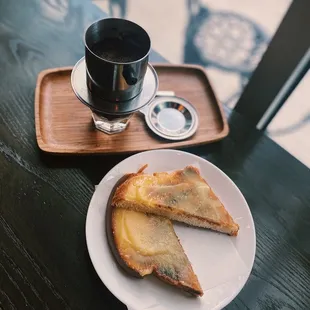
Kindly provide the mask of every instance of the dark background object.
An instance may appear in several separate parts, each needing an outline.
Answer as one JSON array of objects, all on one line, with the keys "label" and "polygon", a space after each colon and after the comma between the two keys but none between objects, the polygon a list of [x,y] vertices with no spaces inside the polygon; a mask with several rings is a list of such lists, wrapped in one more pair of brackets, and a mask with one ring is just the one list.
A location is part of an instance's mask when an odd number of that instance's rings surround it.
[{"label": "dark background object", "polygon": [[281,97],[277,100],[276,104],[268,114],[270,114],[259,128],[265,129],[303,77],[310,67],[310,37],[305,29],[309,29],[310,21],[308,12],[310,11],[310,1],[306,0],[300,0],[298,1],[293,1],[282,21],[267,50],[236,105],[235,109],[250,118],[256,123],[260,121],[269,108],[304,57],[307,57],[303,66],[299,69],[294,78],[287,86]]},{"label": "dark background object", "polygon": [[205,66],[207,68],[215,68],[222,71],[235,73],[239,75],[240,81],[239,89],[223,102],[225,105],[232,106],[239,97],[243,89],[248,82],[267,46],[269,39],[264,30],[256,23],[252,20],[241,15],[228,11],[213,10],[206,6],[199,0],[187,0],[187,4],[189,20],[186,29],[184,51],[184,63],[193,63]]}]

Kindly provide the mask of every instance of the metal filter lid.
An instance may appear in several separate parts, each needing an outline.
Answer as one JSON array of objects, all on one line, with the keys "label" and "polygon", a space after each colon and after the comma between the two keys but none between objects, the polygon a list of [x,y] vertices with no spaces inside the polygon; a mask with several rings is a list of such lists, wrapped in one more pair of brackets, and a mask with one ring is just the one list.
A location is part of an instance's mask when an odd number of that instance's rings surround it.
[{"label": "metal filter lid", "polygon": [[147,69],[143,83],[143,87],[141,93],[135,97],[129,100],[121,102],[111,102],[103,99],[95,95],[90,92],[87,86],[86,71],[86,67],[85,58],[83,57],[77,62],[72,71],[71,78],[71,84],[74,92],[77,97],[82,103],[86,105],[92,110],[101,113],[109,114],[114,115],[122,115],[132,113],[139,110],[151,102],[155,96],[157,91],[158,85],[158,79],[157,74],[155,70],[149,63]]},{"label": "metal filter lid", "polygon": [[189,102],[182,98],[176,97],[173,92],[158,92],[156,98],[146,107],[140,111],[145,115],[145,119],[148,126],[154,133],[163,138],[170,140],[183,140],[192,136],[196,131],[198,127],[198,115],[196,110]]}]

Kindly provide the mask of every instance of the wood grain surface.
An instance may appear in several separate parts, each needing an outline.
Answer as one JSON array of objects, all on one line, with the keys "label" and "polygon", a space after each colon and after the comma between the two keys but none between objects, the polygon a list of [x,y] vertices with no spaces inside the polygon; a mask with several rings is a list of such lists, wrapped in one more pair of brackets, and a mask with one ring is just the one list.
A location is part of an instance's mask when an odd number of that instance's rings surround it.
[{"label": "wood grain surface", "polygon": [[[95,272],[88,255],[85,239],[85,218],[94,187],[113,166],[126,157],[126,155],[84,156],[56,156],[42,153],[37,146],[34,119],[34,91],[38,72],[51,67],[71,66],[83,55],[82,34],[85,27],[92,21],[105,16],[88,1],[83,0],[67,1],[45,1],[27,0],[27,4],[21,0],[8,1],[0,0],[0,185],[0,309],[127,309],[104,286]],[[226,309],[309,309],[310,301],[310,170],[303,165],[262,133],[258,132],[253,125],[238,113],[232,112],[229,118],[230,134],[220,142],[187,150],[209,160],[225,172],[237,185],[243,193],[252,211],[256,227],[257,249],[254,267],[246,286]]]},{"label": "wood grain surface", "polygon": [[147,126],[144,119],[144,115],[138,112],[134,114],[127,129],[121,133],[113,135],[107,135],[95,129],[90,110],[78,100],[72,89],[71,82],[71,76],[72,68],[58,68],[45,70],[39,74],[36,88],[35,103],[35,117],[37,141],[41,150],[48,152],[60,154],[126,153],[163,148],[177,148],[198,145],[217,141],[228,135],[228,128],[227,121],[221,106],[215,96],[203,68],[193,65],[182,65],[154,64],[159,80],[159,90],[175,91],[176,96],[183,98],[193,104],[199,116],[199,124],[197,132],[191,137],[183,141],[169,141],[156,136]]}]

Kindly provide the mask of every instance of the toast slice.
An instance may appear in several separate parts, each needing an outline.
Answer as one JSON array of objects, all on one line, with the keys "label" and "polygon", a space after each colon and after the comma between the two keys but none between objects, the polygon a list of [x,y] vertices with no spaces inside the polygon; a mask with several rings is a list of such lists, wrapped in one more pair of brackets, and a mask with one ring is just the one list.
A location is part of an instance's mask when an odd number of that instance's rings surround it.
[{"label": "toast slice", "polygon": [[159,216],[146,214],[121,208],[110,207],[111,198],[107,207],[107,233],[110,246],[114,255],[120,266],[132,275],[138,277],[143,277],[150,274],[153,274],[163,281],[173,285],[195,296],[202,296],[203,292],[197,278],[187,257],[176,235],[170,220]]},{"label": "toast slice", "polygon": [[204,179],[201,176],[198,169],[192,166],[188,166],[183,169],[168,173],[167,172],[155,173],[151,175],[146,174],[140,169],[138,173],[134,174],[127,180],[118,187],[113,198],[112,203],[114,207],[122,208],[161,216],[195,226],[207,228],[228,234],[234,236],[238,235],[239,226],[234,221],[221,202]]},{"label": "toast slice", "polygon": [[165,218],[153,215],[148,215],[138,212],[115,207],[112,212],[112,226],[115,244],[119,255],[126,265],[142,277],[153,274],[162,280],[196,296],[202,296],[203,292],[196,276],[188,259],[174,231],[171,221]]}]

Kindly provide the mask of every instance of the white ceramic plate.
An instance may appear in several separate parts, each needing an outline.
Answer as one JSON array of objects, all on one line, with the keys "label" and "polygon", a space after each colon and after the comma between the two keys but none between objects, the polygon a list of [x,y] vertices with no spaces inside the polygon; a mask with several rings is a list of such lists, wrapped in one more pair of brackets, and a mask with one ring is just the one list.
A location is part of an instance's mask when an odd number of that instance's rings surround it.
[{"label": "white ceramic plate", "polygon": [[[137,154],[126,159],[114,167],[102,180],[96,189],[89,206],[86,222],[86,236],[89,253],[96,271],[107,288],[121,301],[131,309],[136,310],[150,309],[155,310],[173,310],[220,309],[228,304],[240,291],[245,284],[250,274],[254,261],[256,244],[255,229],[250,210],[243,196],[235,184],[219,169],[208,161],[189,153],[172,150],[155,150]],[[204,296],[200,298],[193,298],[151,276],[141,279],[132,278],[120,269],[110,251],[106,235],[105,216],[107,200],[113,187],[119,178],[126,173],[135,172],[144,164],[148,164],[147,173],[181,169],[188,165],[196,165],[200,170],[202,177],[206,179],[234,219],[240,226],[238,237],[232,237],[212,231],[188,227],[174,223],[175,230],[199,280],[204,292]]]}]

